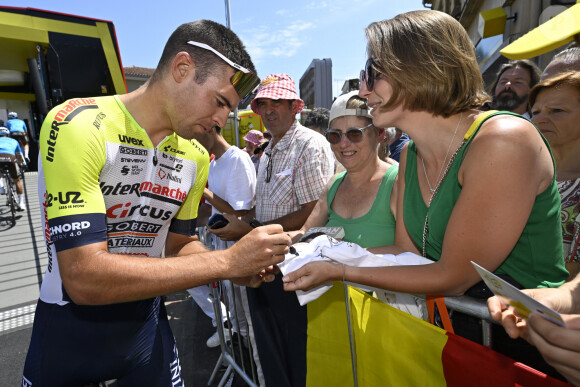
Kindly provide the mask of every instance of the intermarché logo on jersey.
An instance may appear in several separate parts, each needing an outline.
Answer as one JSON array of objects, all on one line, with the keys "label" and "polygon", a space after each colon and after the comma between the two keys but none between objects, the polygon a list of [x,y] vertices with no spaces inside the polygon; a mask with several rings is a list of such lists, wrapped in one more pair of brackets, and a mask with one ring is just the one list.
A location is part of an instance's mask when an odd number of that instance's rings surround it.
[{"label": "intermarch\u00e9 logo on jersey", "polygon": [[98,109],[95,99],[91,98],[88,99],[83,98],[71,100],[55,114],[53,122],[52,122],[46,143],[48,146],[46,150],[46,154],[45,159],[50,162],[53,162],[56,154],[56,149],[57,141],[62,125],[65,125],[71,122],[74,117],[83,111],[89,109]]},{"label": "intermarch\u00e9 logo on jersey", "polygon": [[143,196],[174,204],[180,206],[187,196],[187,192],[182,190],[179,188],[172,188],[147,181],[144,182],[131,184],[123,184],[119,182],[115,185],[109,185],[105,182],[101,182],[100,185],[101,192],[106,196],[129,195],[133,194],[139,197]]}]

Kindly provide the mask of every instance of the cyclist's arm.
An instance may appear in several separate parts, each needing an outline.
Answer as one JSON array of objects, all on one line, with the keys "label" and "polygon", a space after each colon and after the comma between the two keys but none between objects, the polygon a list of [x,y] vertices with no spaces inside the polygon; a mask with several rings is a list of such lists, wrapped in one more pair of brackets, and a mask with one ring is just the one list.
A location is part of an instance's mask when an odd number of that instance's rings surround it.
[{"label": "cyclist's arm", "polygon": [[[278,224],[257,228],[229,249],[217,251],[203,251],[190,254],[162,259],[110,254],[105,241],[76,247],[58,252],[57,256],[62,280],[68,295],[76,304],[97,305],[126,302],[154,297],[228,278],[240,278],[254,275],[269,266],[281,262],[288,250],[289,238]],[[186,243],[179,253],[190,252],[199,245],[190,239],[190,243]],[[181,237],[175,241],[175,246],[186,241]]]},{"label": "cyclist's arm", "polygon": [[209,251],[199,240],[197,235],[190,236],[169,232],[167,238],[165,246],[165,257],[170,257],[179,256],[201,252]]}]

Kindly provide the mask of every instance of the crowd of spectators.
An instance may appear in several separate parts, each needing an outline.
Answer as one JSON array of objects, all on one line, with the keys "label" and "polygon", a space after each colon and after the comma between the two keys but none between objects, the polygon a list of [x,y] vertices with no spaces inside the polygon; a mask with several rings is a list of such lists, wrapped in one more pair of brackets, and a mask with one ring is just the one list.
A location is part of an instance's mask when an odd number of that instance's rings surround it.
[{"label": "crowd of spectators", "polygon": [[[199,207],[194,226],[205,226],[210,215],[222,214],[228,224],[211,230],[214,259],[227,262],[227,270],[203,277],[185,269],[186,257],[209,257],[196,238],[171,223],[169,258],[181,258],[181,271],[196,278],[151,292],[136,283],[130,300],[117,296],[105,301],[112,303],[157,296],[181,288],[187,289],[217,327],[208,296],[207,280],[234,278],[240,286],[231,284],[223,298],[240,301],[231,328],[252,343],[260,382],[270,386],[303,386],[306,382],[307,314],[294,292],[306,291],[333,281],[347,281],[395,292],[444,296],[466,295],[488,301],[491,317],[503,323],[492,328],[494,349],[550,375],[580,384],[580,307],[576,301],[580,291],[576,274],[580,271],[580,205],[580,139],[575,126],[580,118],[580,48],[570,48],[555,56],[543,72],[530,60],[510,61],[501,67],[487,94],[469,36],[459,22],[447,14],[428,10],[404,13],[385,21],[371,23],[366,30],[368,60],[360,75],[361,89],[339,96],[330,109],[314,108],[302,126],[295,117],[305,108],[292,78],[284,73],[263,77],[250,106],[260,116],[268,132],[250,130],[244,137],[244,150],[227,144],[219,130],[225,123],[221,109],[203,129],[188,132],[181,126],[158,133],[187,137],[213,155],[203,196],[206,202]],[[357,244],[376,254],[412,253],[430,260],[430,264],[363,267],[316,261],[283,276],[275,268],[291,241],[297,244],[311,227],[336,226],[344,228],[343,240]],[[564,314],[568,328],[557,328],[535,316],[524,320],[486,288],[470,261],[475,262]],[[176,107],[185,105],[167,86],[183,87],[166,63],[146,88],[121,99],[128,107],[126,114],[143,114],[141,107],[161,95],[171,96]],[[232,96],[244,98],[233,78],[255,72],[247,53],[238,54],[250,71],[218,54],[225,84]],[[456,333],[476,342],[482,341],[479,319],[456,312],[451,318]],[[166,61],[184,65],[201,50],[217,52],[207,45],[183,39],[197,48],[188,55],[165,53]],[[70,250],[59,251],[65,270],[73,259]],[[33,377],[38,361],[28,359],[27,370]],[[132,261],[127,273],[138,272],[138,261]],[[248,268],[234,262],[238,255],[248,262]],[[210,347],[218,345],[217,334],[207,340]],[[259,258],[252,258],[252,243],[257,245]],[[94,252],[80,244],[84,258]],[[220,101],[227,108],[238,104]],[[224,316],[234,313],[222,308]],[[195,77],[184,70],[186,79]],[[73,305],[75,296],[65,301]]]}]

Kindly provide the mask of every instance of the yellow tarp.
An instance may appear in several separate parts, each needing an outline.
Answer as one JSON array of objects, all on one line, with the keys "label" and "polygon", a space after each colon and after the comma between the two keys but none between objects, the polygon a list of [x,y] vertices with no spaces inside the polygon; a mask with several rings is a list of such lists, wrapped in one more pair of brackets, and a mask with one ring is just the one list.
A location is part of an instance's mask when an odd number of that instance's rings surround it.
[{"label": "yellow tarp", "polygon": [[526,34],[501,50],[500,53],[509,59],[515,60],[532,58],[541,55],[564,45],[574,40],[574,36],[580,33],[580,4],[576,4]]},{"label": "yellow tarp", "polygon": [[[358,386],[446,386],[441,355],[447,340],[445,331],[426,322],[406,314],[355,288],[349,287],[349,292],[353,333],[355,343],[358,381]],[[308,304],[307,375],[307,386],[353,386],[353,379],[343,286],[341,282],[336,282],[331,290],[315,301]]]}]

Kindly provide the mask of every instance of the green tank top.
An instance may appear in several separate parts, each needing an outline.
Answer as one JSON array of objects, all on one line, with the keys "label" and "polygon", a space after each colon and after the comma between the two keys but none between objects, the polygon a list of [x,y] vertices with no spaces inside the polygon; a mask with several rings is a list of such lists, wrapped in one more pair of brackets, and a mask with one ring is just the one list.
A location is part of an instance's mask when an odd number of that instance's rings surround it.
[{"label": "green tank top", "polygon": [[[514,248],[505,260],[495,272],[497,274],[507,274],[520,283],[524,288],[555,287],[563,284],[568,275],[564,265],[560,219],[560,209],[561,205],[555,175],[552,184],[543,192],[537,196],[529,218],[521,235]],[[440,260],[445,230],[452,211],[462,188],[458,181],[458,171],[471,141],[485,120],[499,114],[519,115],[508,112],[492,112],[478,124],[473,132],[473,124],[468,133],[474,133],[460,149],[446,177],[428,209],[422,198],[417,177],[417,156],[415,144],[410,140],[407,153],[405,177],[404,208],[404,221],[409,234],[421,251],[423,243],[423,230],[427,211],[429,211],[429,229],[426,241],[426,254],[429,259]],[[550,150],[546,139],[542,138]]]},{"label": "green tank top", "polygon": [[394,244],[395,226],[395,219],[390,208],[390,199],[392,190],[398,171],[398,166],[390,166],[384,175],[372,206],[368,213],[359,218],[351,219],[347,219],[339,216],[332,210],[331,205],[339,186],[345,178],[346,171],[339,174],[332,183],[328,190],[327,197],[329,219],[326,226],[331,227],[339,226],[344,228],[345,235],[343,240],[355,243],[364,248],[388,245]]}]

